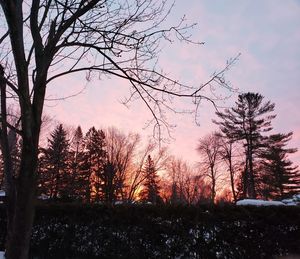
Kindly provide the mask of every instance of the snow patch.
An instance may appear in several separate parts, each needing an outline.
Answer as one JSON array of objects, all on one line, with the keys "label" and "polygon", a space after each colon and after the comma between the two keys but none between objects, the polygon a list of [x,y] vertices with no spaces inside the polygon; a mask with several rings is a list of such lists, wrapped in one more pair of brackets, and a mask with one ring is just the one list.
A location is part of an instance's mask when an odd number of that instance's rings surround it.
[{"label": "snow patch", "polygon": [[247,205],[256,206],[285,206],[285,204],[283,202],[279,201],[270,201],[255,199],[245,199],[243,200],[237,201],[236,205],[241,206],[249,206]]},{"label": "snow patch", "polygon": [[5,196],[5,191],[4,190],[0,190],[0,197],[5,197],[6,195]]},{"label": "snow patch", "polygon": [[284,199],[280,202],[283,202],[285,205],[290,206],[297,206],[297,202],[293,199]]},{"label": "snow patch", "polygon": [[286,199],[281,200],[283,201],[269,201],[257,199],[245,199],[238,201],[237,201],[236,205],[241,206],[282,206],[299,206],[300,204],[300,194],[294,194],[292,198]]},{"label": "snow patch", "polygon": [[38,196],[38,199],[41,200],[49,200],[50,198],[50,196],[44,194],[40,194],[42,195]]},{"label": "snow patch", "polygon": [[294,195],[293,196],[293,200],[295,201],[299,201],[300,203],[300,194],[296,194]]},{"label": "snow patch", "polygon": [[4,254],[5,252],[4,251],[0,251],[0,259],[5,259]]}]

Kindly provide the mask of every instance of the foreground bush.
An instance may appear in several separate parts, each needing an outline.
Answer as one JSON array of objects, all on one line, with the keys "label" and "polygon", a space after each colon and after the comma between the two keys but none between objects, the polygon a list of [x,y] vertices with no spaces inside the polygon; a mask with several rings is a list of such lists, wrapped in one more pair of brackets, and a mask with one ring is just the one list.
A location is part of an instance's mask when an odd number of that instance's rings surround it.
[{"label": "foreground bush", "polygon": [[[31,249],[31,255],[37,255],[41,258],[270,258],[276,255],[300,254],[300,207],[269,207],[265,208],[228,206],[222,207],[191,207],[119,206],[112,208],[101,206],[83,206],[67,204],[61,205],[44,205],[37,208],[36,220],[32,236]],[[0,213],[0,230],[4,229],[4,214],[2,209]],[[1,243],[5,240],[0,238]]]}]

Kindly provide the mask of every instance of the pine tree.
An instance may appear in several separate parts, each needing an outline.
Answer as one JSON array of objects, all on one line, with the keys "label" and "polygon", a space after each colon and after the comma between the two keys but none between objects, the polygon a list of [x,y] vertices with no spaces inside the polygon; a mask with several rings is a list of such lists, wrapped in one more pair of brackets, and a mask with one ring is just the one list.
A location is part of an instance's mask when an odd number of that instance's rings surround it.
[{"label": "pine tree", "polygon": [[255,157],[264,144],[265,136],[262,134],[269,131],[272,129],[271,125],[271,121],[276,115],[269,115],[274,109],[275,105],[269,101],[263,103],[264,97],[257,93],[247,92],[249,93],[240,94],[234,108],[227,109],[223,112],[216,112],[217,115],[222,121],[213,121],[219,126],[222,133],[229,139],[233,141],[242,141],[244,146],[245,158],[245,169],[242,176],[243,196],[251,198],[256,198],[257,194],[255,188],[256,182],[255,161]]},{"label": "pine tree", "polygon": [[160,189],[159,185],[159,181],[156,168],[155,167],[154,163],[150,155],[148,155],[144,169],[143,174],[144,172],[145,177],[145,181],[143,190],[141,191],[140,196],[142,201],[151,202],[152,204],[156,204],[161,202],[162,200],[159,193]]},{"label": "pine tree", "polygon": [[294,166],[291,160],[288,159],[288,155],[297,152],[297,149],[293,148],[286,148],[287,145],[291,138],[294,133],[290,132],[286,134],[278,134],[270,135],[268,138],[266,147],[260,155],[261,161],[261,168],[262,172],[260,190],[262,194],[265,198],[277,199],[281,199],[293,196],[292,195],[300,192],[300,174],[298,168],[298,166]]},{"label": "pine tree", "polygon": [[96,130],[95,127],[90,128],[85,137],[85,158],[87,162],[85,168],[85,172],[86,180],[88,180],[88,187],[86,184],[87,192],[87,196],[89,191],[92,192],[92,198],[98,201],[103,200],[103,192],[102,188],[104,167],[107,159],[107,154],[105,149],[106,145],[105,140],[105,133],[101,130]]},{"label": "pine tree", "polygon": [[65,198],[69,196],[70,192],[68,191],[69,175],[69,142],[67,138],[67,133],[62,124],[59,124],[54,130],[51,134],[48,140],[48,146],[46,149],[42,149],[42,152],[40,162],[40,177],[39,181],[40,193],[48,196],[54,199],[61,198]]},{"label": "pine tree", "polygon": [[101,189],[103,197],[104,202],[109,205],[113,204],[113,202],[117,199],[116,188],[117,181],[116,178],[117,172],[118,170],[115,164],[111,161],[107,161],[104,166],[104,169],[102,177],[102,184]]},{"label": "pine tree", "polygon": [[75,131],[72,139],[70,145],[70,154],[71,159],[70,164],[70,169],[71,179],[70,184],[73,188],[72,189],[72,198],[74,199],[78,199],[83,200],[85,195],[85,189],[81,187],[86,185],[85,184],[85,178],[82,172],[85,170],[83,170],[85,162],[84,157],[84,139],[82,130],[80,126],[78,126]]}]

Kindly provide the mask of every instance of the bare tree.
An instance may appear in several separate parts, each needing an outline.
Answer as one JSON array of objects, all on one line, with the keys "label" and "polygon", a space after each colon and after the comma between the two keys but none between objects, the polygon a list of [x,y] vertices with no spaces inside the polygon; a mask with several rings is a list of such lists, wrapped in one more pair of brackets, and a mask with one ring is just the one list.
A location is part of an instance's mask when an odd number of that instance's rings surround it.
[{"label": "bare tree", "polygon": [[[5,65],[5,74],[2,65],[0,70],[1,98],[1,144],[4,161],[5,177],[7,182],[6,191],[8,198],[8,232],[6,247],[6,258],[27,258],[31,231],[33,222],[38,158],[38,147],[45,96],[47,86],[62,77],[78,72],[86,72],[86,79],[91,79],[95,75],[110,75],[126,80],[131,86],[131,93],[128,101],[140,98],[150,110],[155,124],[154,131],[160,133],[162,126],[168,126],[163,110],[171,108],[172,98],[191,98],[197,108],[201,100],[215,101],[207,96],[202,95],[202,89],[213,84],[229,87],[223,76],[234,60],[230,61],[221,71],[214,73],[207,82],[193,87],[180,82],[167,76],[158,65],[158,56],[161,40],[172,41],[174,38],[186,42],[191,42],[190,33],[191,26],[187,25],[185,19],[180,19],[179,24],[166,28],[162,28],[172,6],[166,1],[144,0],[146,1],[132,0],[125,1],[117,0],[34,0],[30,1],[18,0],[0,0],[2,11],[0,21],[3,33],[0,37],[1,63]],[[8,129],[11,129],[22,138],[20,167],[17,173],[13,172],[8,141]],[[20,111],[20,122],[18,128],[8,123],[6,98],[13,98]]]},{"label": "bare tree", "polygon": [[200,168],[204,171],[201,173],[210,179],[211,187],[211,200],[213,204],[215,201],[216,193],[217,181],[221,174],[219,172],[220,157],[221,145],[221,139],[219,135],[215,132],[214,132],[200,139],[197,148],[197,150],[201,156]]},{"label": "bare tree", "polygon": [[238,151],[238,145],[237,141],[235,142],[220,135],[220,145],[221,143],[220,151],[220,155],[222,160],[225,164],[230,178],[230,182],[232,197],[235,203],[237,200],[237,192],[235,187],[237,171],[240,163],[238,159],[236,158],[241,158],[241,156]]},{"label": "bare tree", "polygon": [[106,135],[106,142],[107,160],[104,171],[104,193],[106,202],[111,203],[117,199],[126,200],[126,181],[129,171],[132,167],[133,160],[135,152],[137,146],[140,141],[140,136],[137,134],[131,134],[126,135],[115,128],[108,128]]},{"label": "bare tree", "polygon": [[169,194],[168,201],[172,204],[194,204],[198,203],[205,198],[205,191],[206,187],[202,177],[198,176],[196,170],[184,161],[180,159],[173,157],[169,162],[167,170],[169,186],[170,192],[169,190]]},{"label": "bare tree", "polygon": [[167,153],[167,149],[162,147],[158,147],[158,145],[152,141],[149,141],[145,146],[145,147],[136,152],[135,157],[135,161],[132,167],[129,171],[126,182],[127,184],[126,188],[127,196],[126,201],[130,202],[134,201],[141,187],[145,180],[145,174],[143,174],[143,168],[146,162],[146,160],[149,154],[152,154],[152,159],[154,163],[154,167],[156,168],[156,171],[163,171],[169,158]]},{"label": "bare tree", "polygon": [[142,150],[137,152],[135,160],[136,160],[134,164],[130,170],[130,173],[128,174],[127,183],[126,194],[127,192],[126,199],[129,202],[133,202],[135,197],[136,197],[137,193],[145,179],[145,178],[142,172],[143,172],[143,166],[145,163],[148,154],[152,152],[155,148],[155,146],[153,143],[149,142]]}]

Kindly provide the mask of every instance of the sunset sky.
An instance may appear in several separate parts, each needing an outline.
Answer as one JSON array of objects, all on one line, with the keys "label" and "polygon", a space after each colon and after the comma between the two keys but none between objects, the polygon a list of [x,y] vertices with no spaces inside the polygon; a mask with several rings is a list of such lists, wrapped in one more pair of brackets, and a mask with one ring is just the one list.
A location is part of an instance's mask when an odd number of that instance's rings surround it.
[{"label": "sunset sky", "polygon": [[[300,148],[300,4],[300,0],[288,0],[284,1],[276,0],[246,0],[242,1],[224,0],[192,0],[186,1],[178,0],[169,18],[170,24],[177,24],[180,18],[185,14],[189,22],[199,23],[192,32],[195,40],[204,41],[205,45],[197,46],[176,43],[170,44],[164,43],[160,63],[168,74],[181,81],[199,85],[208,80],[211,74],[225,65],[227,60],[241,53],[239,60],[227,74],[227,79],[242,92],[258,92],[276,104],[275,111],[277,117],[273,122],[274,132],[295,132],[290,146]],[[103,78],[87,82],[84,77],[74,76],[55,83],[48,91],[48,98],[56,98],[74,94],[83,89],[82,93],[72,98],[61,101],[47,101],[45,111],[59,121],[75,126],[80,125],[86,130],[93,125],[98,128],[114,126],[126,132],[136,132],[146,137],[152,134],[152,128],[144,128],[151,115],[143,103],[137,101],[130,104],[130,109],[120,103],[129,93],[127,83],[119,80]],[[200,114],[200,126],[195,126],[194,117],[190,115],[170,115],[170,123],[177,126],[171,131],[174,140],[170,139],[169,150],[175,155],[193,163],[199,159],[196,150],[197,140],[217,128],[210,120],[215,119],[214,108],[208,103],[202,103]],[[237,93],[228,100],[219,104],[223,106],[230,106],[236,99]],[[294,161],[300,164],[300,152],[292,157]]]}]

